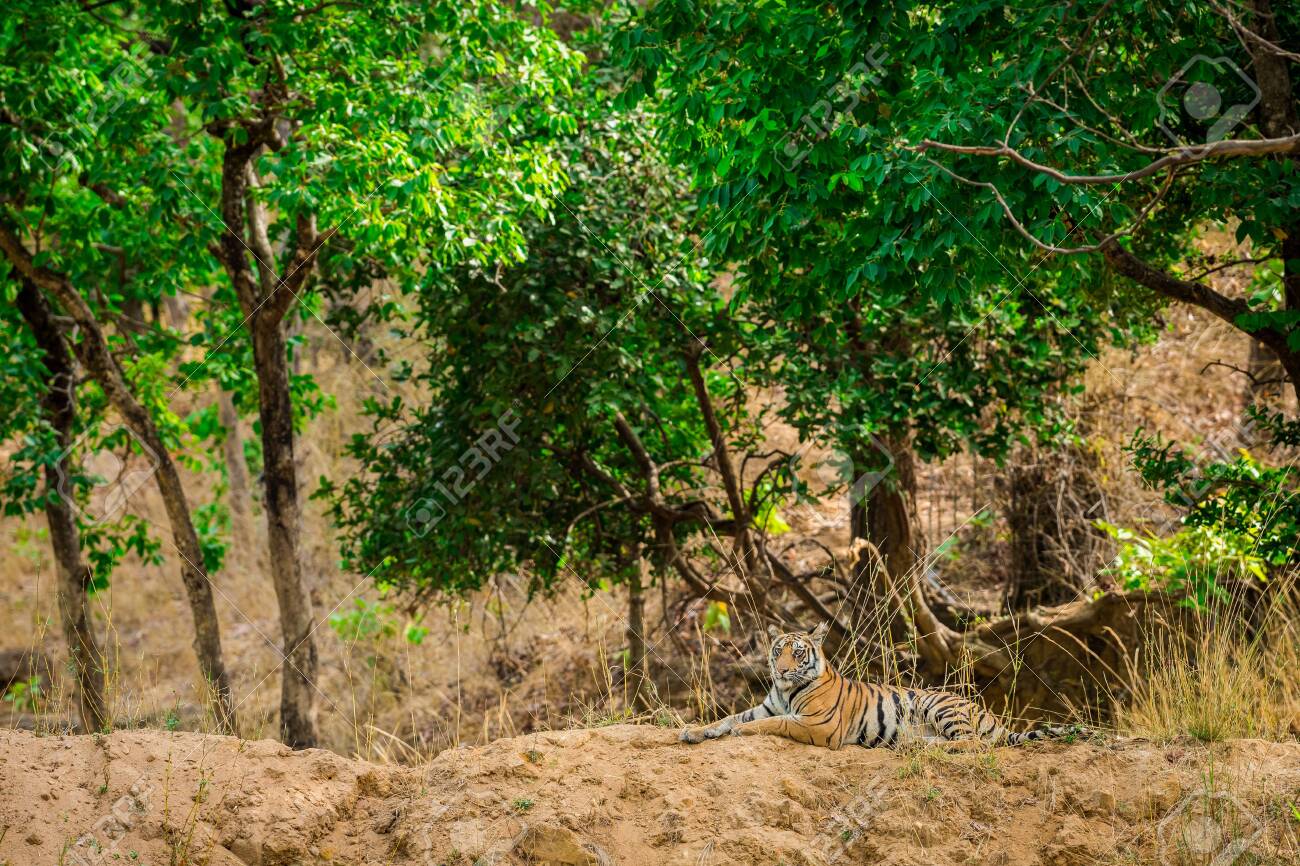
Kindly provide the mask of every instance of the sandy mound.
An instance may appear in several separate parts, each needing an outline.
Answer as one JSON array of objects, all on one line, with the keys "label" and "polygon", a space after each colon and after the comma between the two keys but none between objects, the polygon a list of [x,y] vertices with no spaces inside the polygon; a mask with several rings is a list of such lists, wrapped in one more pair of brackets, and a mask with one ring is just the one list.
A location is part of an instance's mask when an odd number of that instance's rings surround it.
[{"label": "sandy mound", "polygon": [[1208,862],[1232,844],[1248,846],[1257,863],[1300,863],[1299,824],[1289,804],[1300,806],[1300,745],[1245,741],[1217,747],[1156,747],[1148,743],[1039,745],[1017,749],[895,752],[854,748],[832,753],[772,738],[730,738],[693,747],[678,745],[675,731],[636,726],[540,733],[444,753],[424,768],[377,766],[316,750],[294,753],[276,743],[160,731],[119,732],[107,737],[40,737],[24,732],[0,731],[0,864],[386,864],[722,864],[931,863],[1052,864]]}]

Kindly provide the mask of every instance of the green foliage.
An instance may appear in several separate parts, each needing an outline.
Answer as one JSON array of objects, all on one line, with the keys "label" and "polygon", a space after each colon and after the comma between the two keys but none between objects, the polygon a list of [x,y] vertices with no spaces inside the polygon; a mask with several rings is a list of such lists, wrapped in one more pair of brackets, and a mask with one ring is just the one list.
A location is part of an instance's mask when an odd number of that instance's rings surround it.
[{"label": "green foliage", "polygon": [[204,572],[209,575],[217,573],[221,570],[229,544],[231,524],[229,510],[224,502],[210,502],[199,506],[193,513],[193,518],[202,551]]},{"label": "green foliage", "polygon": [[115,522],[97,524],[83,523],[80,528],[83,551],[88,559],[92,574],[92,582],[88,590],[92,594],[107,588],[110,575],[127,555],[134,555],[145,565],[157,565],[163,563],[161,544],[151,531],[151,524],[139,516],[128,513]]},{"label": "green foliage", "polygon": [[[783,413],[805,438],[833,440],[864,472],[878,469],[872,436],[910,444],[924,459],[939,458],[963,449],[998,458],[1027,433],[1049,439],[1063,432],[1054,400],[1108,340],[1127,340],[1142,321],[1087,262],[1046,268],[1008,227],[997,203],[942,174],[906,143],[964,127],[963,113],[989,107],[970,92],[1004,86],[1008,75],[1023,76],[1035,67],[1004,64],[990,85],[982,68],[1006,27],[1001,6],[890,4],[841,8],[812,3],[682,2],[667,0],[634,15],[614,39],[615,53],[637,74],[623,95],[629,104],[654,94],[667,153],[692,169],[708,233],[703,242],[715,260],[739,262],[734,308],[748,302],[775,321],[790,324],[770,337],[773,378],[785,387],[789,402]],[[1054,220],[1056,211],[1040,202],[1043,219]]]},{"label": "green foliage", "polygon": [[[349,448],[364,472],[319,492],[333,501],[349,563],[397,586],[461,592],[479,587],[488,574],[526,568],[544,588],[580,560],[594,573],[627,574],[635,551],[651,540],[650,520],[617,506],[623,490],[641,488],[641,471],[613,429],[614,413],[623,412],[665,473],[661,486],[681,494],[709,483],[698,458],[710,449],[683,367],[683,352],[695,341],[707,345],[705,374],[715,401],[721,402],[732,446],[743,451],[760,419],[747,416],[743,388],[768,385],[782,388],[781,414],[808,440],[834,440],[860,473],[881,469],[877,434],[908,442],[928,459],[966,449],[1002,457],[1027,426],[1044,438],[1062,432],[1055,401],[1090,354],[1116,334],[1108,290],[1082,271],[1008,282],[996,255],[1025,259],[999,230],[994,255],[977,260],[959,253],[957,223],[922,192],[904,198],[844,176],[832,183],[829,160],[809,159],[796,185],[783,173],[752,170],[770,162],[777,129],[757,134],[763,99],[790,108],[810,105],[806,78],[820,73],[781,63],[790,80],[751,94],[778,45],[806,50],[805,36],[777,21],[785,7],[737,8],[730,17],[659,4],[613,40],[642,78],[630,81],[597,65],[572,101],[577,134],[554,139],[570,185],[550,217],[525,224],[528,261],[488,270],[476,264],[428,274],[410,327],[430,346],[425,368],[412,371],[431,392],[428,407],[373,402],[369,409],[385,438],[357,437]],[[776,468],[751,504],[759,530],[781,531],[780,503],[796,488],[792,467]],[[518,443],[489,461],[475,450],[508,413],[520,419]],[[656,74],[665,98],[618,112],[608,105],[609,93],[634,94]],[[715,262],[736,262],[736,290],[724,293],[712,285],[701,245]],[[753,46],[744,39],[752,14],[773,16]],[[672,61],[659,44],[658,25],[672,31]],[[698,190],[693,207],[686,178],[671,161],[686,165]]]},{"label": "green foliage", "polygon": [[1231,581],[1267,580],[1266,562],[1256,554],[1251,540],[1240,534],[1219,531],[1209,526],[1190,526],[1166,538],[1150,533],[1142,535],[1103,521],[1097,521],[1096,525],[1121,544],[1116,559],[1105,569],[1124,589],[1159,590],[1186,594],[1186,603],[1202,609],[1211,601],[1228,601],[1230,597]]},{"label": "green foliage", "polygon": [[349,642],[374,641],[392,636],[396,631],[396,625],[390,618],[392,608],[379,602],[359,598],[354,600],[353,608],[330,615],[328,622],[342,640]]},{"label": "green foliage", "polygon": [[[1174,443],[1138,430],[1126,446],[1145,484],[1161,492],[1165,501],[1180,513],[1181,529],[1169,536],[1136,532],[1099,521],[1097,525],[1121,543],[1118,556],[1108,570],[1125,588],[1165,588],[1187,594],[1189,603],[1202,607],[1211,601],[1230,599],[1233,583],[1267,581],[1274,571],[1293,565],[1300,554],[1300,479],[1292,465],[1267,466],[1244,448],[1230,459],[1200,458]],[[1252,407],[1248,414],[1248,433],[1261,433],[1277,445],[1291,445],[1298,426],[1278,413],[1269,414]]]},{"label": "green foliage", "polygon": [[725,634],[730,634],[731,630],[730,612],[726,603],[714,600],[709,602],[705,612],[702,627],[704,631],[720,631]]},{"label": "green foliage", "polygon": [[778,502],[770,498],[763,501],[754,516],[754,525],[762,532],[770,536],[777,536],[790,531],[791,527],[783,518],[778,508]]},{"label": "green foliage", "polygon": [[[1300,478],[1294,465],[1266,466],[1244,449],[1231,460],[1198,459],[1171,442],[1137,432],[1127,447],[1145,484],[1161,492],[1168,503],[1183,512],[1183,523],[1189,527],[1203,529],[1212,536],[1238,540],[1233,543],[1272,569],[1294,563],[1300,555]],[[1276,441],[1285,441],[1295,428],[1276,415],[1264,432],[1277,436]]]},{"label": "green foliage", "polygon": [[[1149,336],[1156,299],[1120,285],[1094,255],[1043,259],[1007,219],[1007,210],[1045,244],[1085,243],[1134,220],[1156,188],[1154,177],[1109,187],[1060,182],[1012,160],[937,150],[924,142],[1007,143],[1030,160],[1123,174],[1200,129],[1169,129],[1156,95],[1196,51],[1247,61],[1236,33],[1215,9],[1104,2],[1009,7],[992,1],[829,5],[801,0],[676,0],[609,6],[604,24],[561,37],[546,6],[394,0],[302,6],[286,2],[81,4],[48,0],[16,7],[0,27],[0,218],[85,296],[131,386],[181,465],[194,472],[222,471],[222,422],[210,405],[181,416],[178,395],[227,391],[245,415],[258,401],[248,320],[215,248],[231,229],[218,214],[225,157],[270,123],[282,135],[254,154],[248,198],[266,210],[271,277],[286,273],[299,219],[322,229],[311,278],[294,300],[287,355],[304,351],[303,325],[320,320],[348,339],[382,323],[422,356],[374,361],[421,395],[414,403],[389,393],[365,402],[371,429],[347,443],[357,471],[319,485],[340,528],[345,563],[390,587],[418,594],[471,592],[499,572],[526,572],[545,590],[580,563],[593,593],[632,576],[644,551],[705,540],[715,527],[664,516],[714,508],[715,452],[691,378],[696,355],[728,448],[753,456],[769,411],[751,398],[760,389],[780,389],[779,414],[806,442],[833,443],[859,474],[887,469],[894,448],[937,460],[963,450],[1001,460],[1017,442],[1066,433],[1058,402],[1103,347]],[[1204,463],[1153,439],[1131,445],[1143,478],[1187,511],[1184,530],[1167,540],[1110,530],[1124,545],[1115,572],[1126,585],[1183,588],[1200,601],[1217,592],[1215,560],[1246,580],[1295,562],[1300,525],[1294,472],[1251,457]],[[1286,307],[1280,230],[1300,204],[1293,159],[1207,161],[1174,178],[1144,230],[1123,242],[1163,268],[1182,262],[1203,225],[1231,223],[1263,262],[1233,323],[1245,330],[1276,329],[1300,345],[1300,315]],[[28,516],[45,504],[44,475],[64,450],[39,411],[49,373],[11,303],[0,305],[0,433],[10,468],[0,480],[3,513]],[[70,498],[81,504],[101,485],[91,455],[143,459],[93,383],[79,380]],[[131,514],[81,527],[97,591],[126,555],[157,563],[162,552],[143,520]],[[789,530],[780,509],[805,497],[791,458],[747,490],[747,517],[761,536]],[[362,601],[329,621],[346,640],[377,641],[399,633],[391,605]],[[230,517],[216,500],[193,508],[207,572],[219,570],[226,554]],[[310,374],[289,379],[295,432],[335,403]],[[181,329],[145,312],[182,295],[202,300]],[[1280,444],[1300,444],[1300,423],[1259,417]],[[729,630],[728,610],[715,602],[704,627]],[[643,505],[651,461],[662,502]],[[1080,74],[1077,45],[1104,44]],[[256,436],[244,444],[254,473],[263,465]],[[0,283],[12,302],[16,285],[4,263]],[[419,644],[427,629],[410,622],[403,636]]]},{"label": "green foliage", "polygon": [[[325,320],[349,334],[365,320],[401,320],[406,312],[393,295],[369,304],[355,303],[357,290],[383,278],[401,296],[419,289],[428,272],[467,261],[490,267],[524,257],[522,219],[541,220],[566,175],[550,148],[553,137],[575,131],[573,115],[555,111],[584,60],[546,26],[545,13],[521,15],[512,7],[491,2],[322,4],[308,12],[289,2],[176,5],[162,2],[104,5],[91,11],[64,0],[42,0],[12,11],[0,28],[0,85],[6,117],[0,128],[0,216],[24,235],[39,264],[62,274],[84,293],[131,385],[181,464],[202,472],[220,464],[221,427],[210,412],[183,419],[174,414],[178,390],[202,392],[214,382],[232,393],[241,412],[251,412],[257,396],[246,319],[214,249],[227,228],[217,213],[224,155],[259,123],[274,122],[286,141],[257,155],[253,196],[267,208],[271,246],[283,249],[297,219],[310,215],[326,233],[314,281],[303,287],[293,316]],[[28,513],[41,506],[41,472],[61,451],[41,424],[38,403],[45,379],[39,356],[9,304],[0,320],[7,353],[0,360],[0,438],[11,461],[0,494],[5,513]],[[119,527],[83,526],[98,587],[129,552],[154,562],[158,550],[142,523],[127,515]],[[229,519],[215,503],[194,509],[207,571],[220,568]],[[106,401],[91,383],[75,394],[87,451],[115,444],[98,438]],[[291,377],[295,429],[334,403],[310,375]],[[185,334],[144,313],[179,295],[203,299]],[[254,472],[261,464],[256,438],[246,443]],[[0,273],[8,300],[15,290],[6,261]],[[279,276],[288,272],[284,259],[263,263]],[[75,465],[79,490],[95,483]],[[293,336],[286,351],[300,352],[303,337]]]},{"label": "green foliage", "polygon": [[[332,614],[328,619],[328,623],[341,640],[350,643],[376,643],[395,635],[400,631],[393,606],[382,602],[357,598],[351,608]],[[429,632],[428,628],[415,621],[408,621],[401,631],[404,640],[414,645],[420,645]]]},{"label": "green foliage", "polygon": [[332,499],[349,563],[391,585],[417,592],[470,592],[495,573],[526,570],[543,589],[580,566],[591,587],[634,573],[637,549],[652,537],[649,516],[626,507],[624,490],[643,490],[642,469],[614,429],[620,411],[658,464],[664,495],[695,499],[709,472],[701,458],[711,448],[685,368],[686,353],[703,342],[710,348],[701,362],[731,431],[744,430],[741,341],[747,325],[732,318],[691,243],[693,208],[682,177],[663,161],[653,143],[652,117],[613,111],[597,68],[572,100],[582,114],[576,131],[553,140],[570,182],[550,216],[526,221],[527,260],[489,270],[473,264],[427,273],[412,327],[429,348],[412,373],[429,391],[427,405],[372,401],[368,409],[381,436],[355,436],[348,449],[362,469],[338,487],[327,483],[319,493]]},{"label": "green foliage", "polygon": [[4,695],[4,700],[12,705],[15,712],[33,713],[37,712],[43,702],[43,690],[39,676],[31,676],[26,680],[12,682]]}]

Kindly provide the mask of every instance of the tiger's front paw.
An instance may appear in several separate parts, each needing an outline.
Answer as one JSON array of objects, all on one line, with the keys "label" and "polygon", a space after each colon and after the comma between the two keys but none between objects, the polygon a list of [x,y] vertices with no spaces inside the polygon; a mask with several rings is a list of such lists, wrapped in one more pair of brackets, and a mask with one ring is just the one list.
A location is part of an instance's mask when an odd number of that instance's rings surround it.
[{"label": "tiger's front paw", "polygon": [[707,739],[713,739],[716,735],[711,728],[684,728],[681,733],[679,738],[681,742],[692,744],[697,744],[702,742]]}]

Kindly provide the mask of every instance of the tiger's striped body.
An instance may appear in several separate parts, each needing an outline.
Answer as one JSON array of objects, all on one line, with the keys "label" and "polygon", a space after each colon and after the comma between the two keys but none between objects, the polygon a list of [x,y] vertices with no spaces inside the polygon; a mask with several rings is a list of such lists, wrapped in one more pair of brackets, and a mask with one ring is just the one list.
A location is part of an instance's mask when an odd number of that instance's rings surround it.
[{"label": "tiger's striped body", "polygon": [[821,653],[821,644],[826,631],[824,624],[810,633],[775,635],[769,656],[774,685],[760,705],[728,717],[709,727],[683,731],[681,739],[692,744],[730,734],[741,735],[774,734],[807,744],[836,749],[846,745],[891,746],[914,740],[981,740],[1014,745],[1060,734],[1061,729],[1044,729],[1023,733],[1007,731],[991,714],[961,696],[941,690],[911,689],[853,681],[835,672]]}]

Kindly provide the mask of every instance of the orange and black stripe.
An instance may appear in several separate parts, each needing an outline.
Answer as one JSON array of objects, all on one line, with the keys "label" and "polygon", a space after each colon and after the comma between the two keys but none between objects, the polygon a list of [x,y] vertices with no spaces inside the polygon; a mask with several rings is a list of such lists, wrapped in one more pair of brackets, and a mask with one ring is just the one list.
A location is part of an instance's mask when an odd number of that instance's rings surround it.
[{"label": "orange and black stripe", "polygon": [[822,656],[821,646],[825,631],[824,625],[810,633],[775,634],[769,656],[774,685],[761,704],[705,728],[683,731],[682,740],[694,743],[732,733],[769,733],[832,749],[851,744],[892,747],[906,739],[979,740],[1015,745],[1065,733],[1064,728],[1046,728],[1023,733],[1007,731],[992,715],[972,701],[950,692],[932,689],[913,689],[853,681],[837,673]]}]

